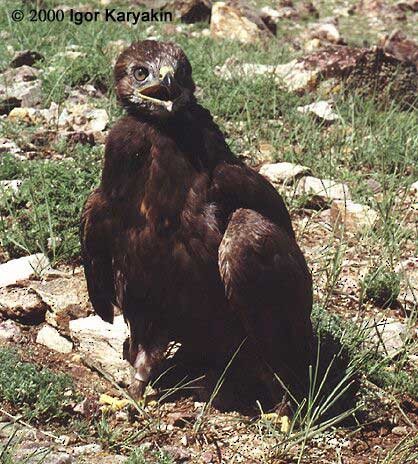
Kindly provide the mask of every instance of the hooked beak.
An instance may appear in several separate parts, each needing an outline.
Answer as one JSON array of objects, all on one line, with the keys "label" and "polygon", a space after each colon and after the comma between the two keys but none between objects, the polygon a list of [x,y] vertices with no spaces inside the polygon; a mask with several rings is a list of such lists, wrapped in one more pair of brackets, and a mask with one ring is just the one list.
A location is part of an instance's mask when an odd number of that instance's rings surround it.
[{"label": "hooked beak", "polygon": [[163,66],[160,70],[158,79],[153,79],[146,88],[138,89],[137,93],[140,98],[150,101],[158,105],[165,107],[167,111],[171,112],[173,108],[173,103],[181,94],[181,90],[174,77],[174,69],[170,66]]}]

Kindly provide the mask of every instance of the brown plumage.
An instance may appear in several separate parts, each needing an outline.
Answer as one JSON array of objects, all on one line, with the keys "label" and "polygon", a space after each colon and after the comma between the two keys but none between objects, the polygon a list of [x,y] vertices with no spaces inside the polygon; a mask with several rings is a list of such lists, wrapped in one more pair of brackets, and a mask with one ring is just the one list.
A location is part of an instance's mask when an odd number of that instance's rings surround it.
[{"label": "brown plumage", "polygon": [[210,114],[196,102],[190,64],[181,49],[175,44],[146,41],[134,44],[121,54],[115,66],[116,94],[128,112],[112,129],[107,140],[101,184],[88,198],[82,215],[81,234],[82,250],[90,297],[96,312],[106,321],[113,321],[113,305],[121,308],[130,328],[129,360],[136,369],[136,384],[139,391],[167,365],[163,355],[170,340],[180,342],[182,346],[171,362],[178,367],[165,376],[173,383],[184,374],[190,377],[203,374],[207,380],[200,385],[203,400],[208,395],[237,349],[241,346],[227,372],[226,381],[217,399],[220,407],[229,408],[252,404],[259,398],[267,408],[281,401],[282,389],[272,373],[277,373],[291,390],[302,392],[310,359],[312,290],[311,277],[303,256],[296,242],[289,215],[281,197],[265,179],[234,157]]}]

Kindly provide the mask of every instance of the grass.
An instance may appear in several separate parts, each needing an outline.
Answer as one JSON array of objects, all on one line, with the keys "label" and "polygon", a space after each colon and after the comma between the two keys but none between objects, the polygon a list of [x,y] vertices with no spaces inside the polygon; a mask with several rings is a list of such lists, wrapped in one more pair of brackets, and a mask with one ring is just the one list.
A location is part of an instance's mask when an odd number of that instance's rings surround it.
[{"label": "grass", "polygon": [[[284,455],[295,445],[298,462],[304,461],[310,441],[350,418],[360,421],[374,413],[368,409],[370,384],[384,395],[418,397],[418,373],[408,360],[416,348],[409,344],[394,360],[379,352],[375,343],[369,341],[375,327],[365,319],[370,307],[385,292],[384,300],[394,300],[399,290],[399,277],[389,273],[403,257],[418,253],[416,231],[404,205],[411,201],[408,188],[417,179],[418,155],[418,111],[404,111],[396,101],[384,106],[375,98],[364,97],[354,92],[347,95],[337,94],[331,97],[340,120],[331,126],[298,111],[297,107],[319,100],[317,95],[295,95],[279,89],[267,75],[228,81],[216,75],[214,69],[232,56],[239,62],[267,64],[285,63],[303,53],[292,48],[288,37],[298,38],[299,31],[290,20],[281,24],[277,38],[262,46],[255,44],[246,45],[177,33],[174,38],[185,50],[192,64],[200,102],[209,109],[224,132],[233,151],[239,155],[245,153],[249,164],[256,165],[263,161],[287,161],[309,166],[314,176],[347,183],[354,201],[371,206],[380,216],[373,229],[365,230],[356,238],[341,236],[332,230],[320,244],[322,248],[314,273],[317,302],[313,316],[319,340],[318,361],[312,368],[309,396],[296,406],[288,435],[270,424],[258,420],[253,424],[262,438],[275,440],[276,450]],[[12,140],[25,151],[35,151],[35,159],[20,160],[8,153],[0,153],[0,180],[21,179],[23,183],[18,195],[0,198],[0,247],[11,258],[38,252],[48,253],[54,265],[79,260],[78,226],[81,209],[87,195],[99,182],[103,151],[102,145],[93,147],[54,140],[37,146],[34,141],[45,131],[42,126],[12,123],[0,118],[0,136]],[[148,32],[145,27],[131,28],[115,24],[97,22],[79,26],[69,23],[11,23],[6,14],[21,5],[19,1],[0,5],[0,25],[4,40],[0,41],[0,68],[6,68],[16,50],[31,49],[41,53],[45,59],[34,65],[40,69],[43,93],[42,108],[54,101],[63,107],[71,90],[83,84],[92,84],[103,92],[104,97],[90,100],[90,105],[106,109],[112,124],[123,114],[115,99],[111,70],[114,55],[108,51],[109,41],[121,40],[131,41],[153,35],[173,41],[172,34],[156,23]],[[63,392],[72,388],[68,378],[20,361],[12,351],[0,349],[0,398],[13,406],[29,421],[59,421],[67,416]],[[365,279],[364,292],[356,296],[356,323],[335,314],[336,291],[354,250],[357,260],[379,278]],[[103,416],[95,425],[95,434],[107,449],[125,452],[138,444],[139,435],[124,435]],[[369,20],[355,15],[341,18],[341,31],[351,44],[375,43],[378,34],[369,27]],[[413,463],[415,438],[407,437],[375,464]],[[172,462],[165,454],[136,448],[127,463],[155,462],[162,464]],[[212,397],[194,426],[196,435],[206,433]],[[286,202],[293,215],[302,214],[305,199],[289,195]],[[72,418],[74,428],[83,439],[89,434],[89,423]],[[332,15],[333,4],[321,1],[317,5],[323,15]],[[379,181],[382,191],[374,195],[367,184],[368,179]],[[405,323],[413,325],[418,316],[415,308],[408,312]],[[150,430],[158,429],[160,418],[147,417]],[[272,148],[267,157],[259,149],[265,143]],[[67,53],[69,49],[83,54],[75,60]],[[53,7],[62,2],[45,0],[44,7]],[[12,454],[10,449],[1,451],[3,459]],[[205,25],[193,25],[192,31],[200,31]],[[299,235],[303,246],[309,233]],[[51,160],[44,159],[44,151],[51,154]],[[89,2],[102,9],[99,2]],[[366,304],[365,295],[373,301]]]},{"label": "grass", "polygon": [[72,390],[73,386],[71,378],[64,374],[57,374],[48,369],[38,367],[30,363],[22,362],[19,357],[12,349],[0,348],[0,401],[9,403],[18,410],[23,419],[30,422],[47,421],[63,421],[67,416],[67,408],[73,397]]}]

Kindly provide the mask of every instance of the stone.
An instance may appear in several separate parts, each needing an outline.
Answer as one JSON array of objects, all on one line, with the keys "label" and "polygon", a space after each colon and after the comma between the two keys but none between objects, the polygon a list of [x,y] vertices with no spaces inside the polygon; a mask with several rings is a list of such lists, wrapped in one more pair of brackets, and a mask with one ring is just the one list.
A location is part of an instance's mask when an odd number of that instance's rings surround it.
[{"label": "stone", "polygon": [[395,272],[399,273],[401,277],[401,291],[398,300],[402,303],[406,303],[414,307],[418,307],[418,257],[410,257],[405,259],[399,263],[395,267]]},{"label": "stone", "polygon": [[315,26],[311,32],[311,37],[319,39],[320,41],[324,41],[335,44],[340,44],[344,43],[340,33],[335,25],[331,23],[323,23]]},{"label": "stone", "polygon": [[391,34],[387,35],[382,39],[380,43],[385,53],[389,54],[401,61],[410,62],[414,64],[418,69],[418,43],[414,40],[409,38],[402,32],[398,30],[394,30]]},{"label": "stone", "polygon": [[17,342],[19,339],[21,335],[21,330],[19,326],[12,320],[8,320],[0,322],[0,341],[13,341]]},{"label": "stone", "polygon": [[8,119],[12,121],[16,121],[23,122],[30,124],[45,124],[53,126],[56,126],[58,120],[58,116],[59,106],[53,101],[48,109],[44,109],[21,107],[13,108],[8,115]]},{"label": "stone", "polygon": [[72,342],[68,340],[64,337],[53,327],[49,325],[44,325],[40,330],[37,335],[36,342],[52,350],[62,353],[70,353],[73,348]]},{"label": "stone", "polygon": [[297,111],[305,114],[310,113],[314,114],[318,119],[330,122],[340,119],[338,115],[334,111],[331,104],[326,101],[319,101],[308,105],[302,106],[297,107]]},{"label": "stone", "polygon": [[175,0],[172,4],[171,10],[176,12],[176,16],[179,16],[181,21],[184,23],[209,22],[211,17],[212,2],[209,0]]},{"label": "stone", "polygon": [[404,348],[406,343],[410,341],[414,336],[413,331],[407,325],[395,320],[384,319],[375,324],[375,333],[372,335],[374,340],[378,345],[378,350],[382,353],[392,358],[396,357]]},{"label": "stone", "polygon": [[10,196],[15,196],[19,191],[22,184],[22,180],[15,179],[13,180],[4,180],[0,181],[0,199],[3,195]]},{"label": "stone", "polygon": [[418,195],[418,181],[417,181],[412,184],[411,184],[410,188],[410,192],[416,195],[417,197]]},{"label": "stone", "polygon": [[242,43],[252,43],[255,41],[265,40],[274,37],[257,12],[248,6],[236,0],[227,2],[215,2],[212,7],[211,21],[210,26],[211,36],[220,39],[236,40]]},{"label": "stone", "polygon": [[22,151],[18,146],[17,146],[15,142],[5,138],[0,138],[0,154],[7,153],[9,153],[13,155],[17,155],[23,152]]},{"label": "stone", "polygon": [[10,68],[16,68],[20,67],[24,65],[31,66],[36,62],[44,59],[43,55],[35,51],[29,50],[24,50],[22,51],[16,52],[10,64]]},{"label": "stone", "polygon": [[351,195],[348,186],[342,183],[329,179],[320,179],[312,176],[308,176],[300,179],[297,184],[295,194],[301,196],[307,196],[314,205],[323,206],[334,200],[351,200]]},{"label": "stone", "polygon": [[301,94],[312,92],[319,90],[325,94],[329,94],[340,88],[343,81],[345,89],[360,91],[365,95],[376,94],[378,98],[382,98],[387,92],[387,97],[402,101],[405,106],[412,104],[418,92],[418,74],[413,63],[402,61],[387,53],[380,48],[357,48],[340,45],[333,45],[318,50],[284,64],[268,65],[253,63],[241,63],[234,57],[228,58],[223,65],[215,68],[215,74],[226,80],[251,78],[257,75],[265,75],[271,77],[278,86],[290,92]]},{"label": "stone", "polygon": [[169,445],[166,445],[162,447],[162,449],[175,463],[182,463],[188,461],[191,457],[190,453],[186,450],[188,449],[182,447]]},{"label": "stone", "polygon": [[109,123],[109,118],[106,110],[102,109],[93,108],[85,104],[77,104],[64,109],[61,113],[58,120],[58,128],[66,130],[87,132],[94,131],[103,131]]},{"label": "stone", "polygon": [[31,281],[28,286],[38,294],[41,299],[48,305],[48,310],[45,317],[47,322],[64,333],[68,333],[68,325],[70,320],[88,316],[92,312],[85,279],[83,274],[76,274],[70,277],[58,277],[46,280],[36,281]]},{"label": "stone", "polygon": [[123,319],[123,316],[116,316],[113,324],[106,323],[98,316],[91,316],[86,318],[82,318],[70,321],[69,326],[71,338],[78,344],[78,350],[82,356],[85,363],[94,368],[98,368],[102,370],[112,377],[114,381],[125,386],[129,385],[133,374],[133,369],[127,361],[123,359],[123,345],[129,334],[129,330]]},{"label": "stone", "polygon": [[271,77],[277,85],[291,92],[302,93],[313,90],[316,88],[319,73],[315,71],[305,70],[303,63],[299,63],[296,59],[286,64],[281,64],[276,66],[252,63],[240,63],[233,57],[227,59],[223,65],[215,67],[215,74],[223,79],[230,80],[250,79],[255,76],[259,75],[263,75]]},{"label": "stone", "polygon": [[34,107],[40,104],[42,97],[41,81],[38,79],[40,71],[29,66],[24,65],[18,68],[11,68],[4,72],[0,76],[0,114],[8,114],[13,108],[21,106],[28,107]]},{"label": "stone", "polygon": [[282,162],[278,163],[266,164],[261,167],[259,173],[266,177],[272,184],[279,183],[291,184],[297,179],[303,176],[310,174],[310,170],[308,167],[287,162]]},{"label": "stone", "polygon": [[0,265],[0,288],[8,285],[12,285],[22,280],[28,279],[34,275],[40,276],[50,267],[48,258],[40,253],[11,260]]},{"label": "stone", "polygon": [[45,319],[45,314],[48,308],[46,304],[42,300],[36,293],[27,288],[23,287],[8,286],[0,289],[0,314],[3,318],[7,318],[30,324],[37,324],[43,322]]},{"label": "stone", "polygon": [[94,444],[81,445],[73,448],[73,456],[77,457],[80,456],[98,453],[102,451],[102,446],[99,444],[92,443]]},{"label": "stone", "polygon": [[349,200],[333,200],[331,204],[330,216],[332,224],[336,227],[354,233],[359,233],[366,232],[373,228],[377,221],[379,216],[377,212],[368,206],[356,203]]},{"label": "stone", "polygon": [[392,434],[394,434],[398,436],[403,436],[408,434],[408,428],[405,426],[396,426],[391,430]]},{"label": "stone", "polygon": [[315,90],[318,82],[320,73],[319,70],[313,69],[306,69],[304,63],[296,59],[295,59],[288,63],[275,66],[274,74],[275,78],[278,83],[289,91],[294,92],[299,94]]}]

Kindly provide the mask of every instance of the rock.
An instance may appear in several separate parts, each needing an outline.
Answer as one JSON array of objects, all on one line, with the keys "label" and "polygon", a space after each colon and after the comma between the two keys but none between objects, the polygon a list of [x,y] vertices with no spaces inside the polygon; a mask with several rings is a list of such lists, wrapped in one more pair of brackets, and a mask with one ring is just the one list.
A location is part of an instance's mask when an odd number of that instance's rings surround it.
[{"label": "rock", "polygon": [[22,151],[16,144],[16,143],[8,139],[4,138],[0,138],[0,154],[7,153],[9,153],[13,155],[17,155],[21,153],[22,153]]},{"label": "rock", "polygon": [[16,68],[20,67],[24,65],[31,66],[36,62],[44,59],[43,55],[35,51],[29,50],[23,50],[16,53],[11,62],[10,65],[11,68]]},{"label": "rock", "polygon": [[[382,101],[400,101],[406,108],[414,102],[418,91],[418,74],[415,67],[412,63],[404,62],[386,53],[380,48],[357,48],[345,46],[330,46],[312,53],[298,60],[298,63],[303,65],[304,70],[313,72],[317,77],[317,88],[321,81],[334,81],[344,83],[345,92],[356,92],[362,95],[370,95]],[[330,90],[323,86],[323,90],[332,91],[336,88],[334,83]]]},{"label": "rock", "polygon": [[70,353],[73,348],[73,344],[68,340],[59,334],[57,330],[49,325],[44,325],[40,330],[37,335],[36,342],[52,350],[62,353]]},{"label": "rock", "polygon": [[58,121],[58,127],[61,129],[86,132],[103,131],[109,122],[109,118],[106,110],[102,109],[92,108],[85,104],[80,104],[78,105],[74,105],[64,109],[60,115]]},{"label": "rock", "polygon": [[275,81],[277,85],[287,89],[292,92],[301,93],[315,89],[317,85],[318,73],[314,71],[305,70],[303,63],[299,63],[296,59],[286,64],[276,65],[278,66],[248,63],[239,63],[233,56],[225,61],[224,65],[215,67],[215,74],[223,79],[230,80],[250,79],[257,75],[265,75],[270,77]]},{"label": "rock", "polygon": [[40,253],[12,260],[0,265],[0,288],[5,286],[14,284],[19,281],[28,279],[34,275],[42,275],[49,267],[49,259],[44,255]]},{"label": "rock", "polygon": [[22,107],[18,107],[11,110],[7,118],[13,121],[21,121],[30,124],[45,124],[53,126],[56,126],[58,120],[58,116],[59,106],[53,101],[48,109],[42,109]]},{"label": "rock", "polygon": [[214,71],[217,76],[227,80],[232,80],[236,79],[249,78],[259,75],[272,75],[274,78],[275,72],[276,67],[272,65],[268,65],[245,63],[238,63],[234,57],[230,57],[232,58],[228,58],[222,66],[216,66]]},{"label": "rock", "polygon": [[335,25],[331,23],[323,23],[321,24],[315,25],[310,34],[312,38],[316,38],[320,40],[320,41],[324,41],[335,44],[343,44],[344,42],[342,38],[340,33]]},{"label": "rock", "polygon": [[259,172],[268,179],[271,183],[282,183],[291,184],[297,179],[303,176],[310,174],[310,170],[308,167],[287,162],[282,162],[278,163],[266,164],[261,167]]},{"label": "rock", "polygon": [[16,180],[6,180],[0,181],[0,200],[3,195],[10,196],[15,196],[19,191],[22,184],[22,180],[14,179]]},{"label": "rock", "polygon": [[366,232],[374,226],[378,218],[378,213],[368,206],[355,203],[349,200],[334,200],[331,204],[331,221],[333,225],[347,231],[354,233],[359,233]]},{"label": "rock", "polygon": [[418,0],[411,0],[407,1],[401,1],[396,4],[396,7],[402,11],[407,11],[418,12]]},{"label": "rock", "polygon": [[326,101],[319,101],[308,105],[302,106],[297,107],[297,111],[305,114],[307,113],[311,113],[321,120],[331,122],[340,119],[338,115],[334,112],[332,107],[330,103]]},{"label": "rock", "polygon": [[8,320],[0,322],[0,341],[13,341],[17,342],[19,340],[21,333],[20,327],[12,320]]},{"label": "rock", "polygon": [[401,31],[395,30],[389,35],[385,36],[382,40],[380,44],[383,48],[384,52],[391,55],[400,61],[411,62],[418,68],[418,43],[415,41],[409,38]]},{"label": "rock", "polygon": [[102,451],[102,446],[99,444],[92,443],[94,444],[81,445],[74,448],[73,449],[73,456],[77,457],[80,456],[92,454],[96,454]]},{"label": "rock", "polygon": [[311,91],[316,89],[319,78],[319,71],[314,69],[306,69],[304,63],[295,59],[288,63],[277,65],[275,68],[274,73],[276,81],[290,92],[302,93]]},{"label": "rock", "polygon": [[418,195],[418,181],[417,181],[412,184],[411,184],[410,188],[410,192],[416,195]]},{"label": "rock", "polygon": [[8,114],[13,108],[21,106],[28,107],[35,107],[42,101],[41,85],[41,81],[38,79],[40,71],[34,68],[24,65],[18,68],[11,68],[1,74],[0,81],[0,114]]},{"label": "rock", "polygon": [[414,100],[418,91],[418,74],[414,64],[402,61],[386,53],[380,48],[369,49],[335,45],[318,50],[285,64],[271,65],[264,65],[253,63],[239,63],[236,58],[230,57],[222,66],[215,68],[215,74],[227,80],[236,79],[249,79],[257,75],[266,75],[273,78],[277,84],[290,92],[301,94],[315,91],[319,88],[323,93],[332,93],[344,83],[345,90],[359,92],[363,95],[375,95],[382,100],[384,96],[400,101],[405,105],[410,105]]},{"label": "rock", "polygon": [[375,325],[375,333],[373,334],[373,338],[378,345],[378,350],[384,354],[386,354],[392,358],[398,355],[404,348],[406,343],[412,339],[413,335],[413,331],[407,325],[397,321],[387,319],[381,321]]},{"label": "rock", "polygon": [[395,268],[395,272],[399,273],[401,277],[401,291],[398,300],[402,303],[406,303],[414,307],[418,307],[418,257],[410,257],[398,263],[398,264]]},{"label": "rock", "polygon": [[29,324],[39,324],[45,320],[45,314],[48,308],[39,296],[28,288],[8,286],[10,287],[0,288],[0,313],[2,317],[20,321],[21,322]]},{"label": "rock", "polygon": [[23,462],[26,464],[73,464],[74,460],[68,453],[62,452],[56,452],[50,448],[49,443],[43,443],[28,441],[19,442],[13,453],[14,462]]},{"label": "rock", "polygon": [[168,8],[170,10],[176,12],[176,16],[179,16],[181,21],[184,23],[209,22],[211,17],[211,12],[212,4],[211,0],[175,0],[172,5],[172,9]]},{"label": "rock", "polygon": [[348,186],[342,183],[339,183],[333,180],[327,179],[321,179],[309,176],[300,179],[297,184],[296,189],[296,194],[300,196],[305,196],[309,197],[309,202],[316,206],[323,206],[334,200],[351,200],[351,195]]},{"label": "rock", "polygon": [[190,453],[183,447],[166,445],[162,447],[163,451],[170,456],[171,459],[176,463],[180,463],[188,461],[191,457]]},{"label": "rock", "polygon": [[84,275],[78,274],[71,277],[60,277],[48,280],[32,281],[29,283],[29,287],[38,294],[41,299],[48,305],[48,310],[45,317],[47,322],[51,325],[58,328],[64,333],[68,333],[68,325],[70,320],[88,316],[91,311],[86,283]]},{"label": "rock", "polygon": [[408,434],[408,428],[405,426],[396,426],[391,430],[392,434],[394,434],[398,436],[403,436]]},{"label": "rock", "polygon": [[78,342],[78,350],[87,364],[94,368],[98,367],[107,373],[117,382],[123,385],[129,385],[133,374],[133,370],[129,363],[122,358],[123,352],[123,344],[129,333],[128,328],[125,323],[122,316],[115,317],[114,325],[104,322],[99,316],[90,316],[90,317],[78,319],[70,321],[69,326],[71,336],[74,341]]},{"label": "rock", "polygon": [[265,40],[271,38],[272,34],[256,11],[238,0],[231,0],[228,2],[217,2],[213,4],[210,26],[211,35],[215,38],[236,40],[242,43],[252,43],[255,41]]},{"label": "rock", "polygon": [[381,183],[372,178],[368,178],[366,181],[366,184],[368,188],[373,195],[376,195],[382,192],[383,190]]}]

